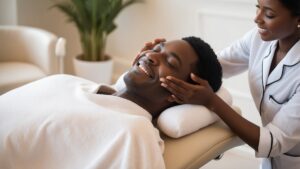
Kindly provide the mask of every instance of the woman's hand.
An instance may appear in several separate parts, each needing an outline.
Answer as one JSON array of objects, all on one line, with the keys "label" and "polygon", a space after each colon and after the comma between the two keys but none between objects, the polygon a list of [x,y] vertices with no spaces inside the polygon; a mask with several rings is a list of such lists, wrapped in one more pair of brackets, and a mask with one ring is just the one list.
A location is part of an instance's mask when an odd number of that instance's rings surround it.
[{"label": "woman's hand", "polygon": [[167,41],[163,38],[158,38],[156,39],[152,42],[146,42],[144,46],[141,50],[139,54],[138,54],[134,60],[133,65],[134,65],[141,56],[140,54],[145,51],[150,50],[152,50],[154,47],[155,46],[160,43],[163,42]]},{"label": "woman's hand", "polygon": [[203,105],[207,107],[210,107],[211,101],[215,95],[215,94],[207,81],[202,79],[194,74],[192,72],[191,77],[191,79],[197,84],[186,83],[188,82],[183,81],[171,76],[167,76],[166,78],[161,78],[161,86],[165,87],[172,94],[169,99],[170,102],[176,102],[180,104],[186,103],[188,104],[192,104]]}]

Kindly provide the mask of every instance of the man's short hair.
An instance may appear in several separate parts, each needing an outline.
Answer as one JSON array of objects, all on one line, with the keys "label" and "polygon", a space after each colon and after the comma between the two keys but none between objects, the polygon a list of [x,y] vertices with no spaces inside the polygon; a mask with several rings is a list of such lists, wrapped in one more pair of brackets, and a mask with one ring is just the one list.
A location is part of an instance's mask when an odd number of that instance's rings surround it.
[{"label": "man's short hair", "polygon": [[192,37],[186,37],[182,38],[182,39],[190,44],[196,53],[198,57],[199,58],[196,67],[197,65],[197,72],[194,73],[199,76],[201,78],[207,80],[209,84],[215,93],[221,86],[222,84],[222,68],[219,62],[215,53],[209,44],[208,44],[198,37],[190,36]]}]

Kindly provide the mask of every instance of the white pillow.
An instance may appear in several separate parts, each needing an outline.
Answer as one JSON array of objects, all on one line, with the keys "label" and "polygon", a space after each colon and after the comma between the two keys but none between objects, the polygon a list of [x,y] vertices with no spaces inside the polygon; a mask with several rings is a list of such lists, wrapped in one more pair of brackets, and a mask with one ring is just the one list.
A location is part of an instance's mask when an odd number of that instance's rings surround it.
[{"label": "white pillow", "polygon": [[[219,119],[217,115],[206,108],[206,107],[199,105],[182,104],[177,106],[171,107],[165,110],[159,115],[157,123],[159,129],[165,134],[170,137],[177,138],[190,134],[208,125],[213,123]],[[222,86],[217,93],[218,96],[224,100],[227,104],[232,105],[232,98],[229,92]],[[115,84],[112,87],[119,91],[122,88],[126,86],[123,79],[124,74],[119,77],[119,78]]]},{"label": "white pillow", "polygon": [[[171,107],[165,110],[159,115],[157,123],[159,129],[169,137],[178,138],[190,134],[219,120],[219,117],[213,112],[212,112],[204,106],[187,104],[177,105],[178,106]],[[221,87],[217,93],[218,96],[224,100],[227,104],[232,105],[232,98],[228,91],[225,88]]]}]

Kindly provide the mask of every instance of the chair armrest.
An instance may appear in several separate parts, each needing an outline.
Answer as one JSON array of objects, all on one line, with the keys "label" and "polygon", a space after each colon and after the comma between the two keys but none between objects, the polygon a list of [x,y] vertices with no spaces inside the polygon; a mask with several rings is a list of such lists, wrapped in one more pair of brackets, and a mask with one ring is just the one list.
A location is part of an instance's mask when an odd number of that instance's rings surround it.
[{"label": "chair armrest", "polygon": [[[58,68],[59,64],[57,59],[55,50],[58,43],[63,44],[63,42],[59,42],[59,40],[57,36],[50,32],[39,28],[30,27],[26,26],[16,26],[0,25],[0,50],[1,56],[0,61],[8,62],[12,61],[17,62],[24,62],[31,63],[38,66],[41,69],[47,74],[51,74],[58,73]],[[62,56],[63,52],[60,52],[60,56]],[[63,45],[59,45],[61,49]],[[59,50],[62,51],[62,49]]]}]

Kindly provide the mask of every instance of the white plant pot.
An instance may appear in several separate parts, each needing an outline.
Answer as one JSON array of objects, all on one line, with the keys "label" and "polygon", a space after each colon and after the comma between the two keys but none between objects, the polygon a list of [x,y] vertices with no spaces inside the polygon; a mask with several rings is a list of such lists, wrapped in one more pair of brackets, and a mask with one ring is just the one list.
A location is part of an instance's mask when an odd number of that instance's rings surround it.
[{"label": "white plant pot", "polygon": [[112,59],[105,61],[96,61],[98,62],[92,61],[84,61],[77,58],[79,57],[75,57],[73,60],[75,73],[76,75],[81,77],[95,82],[98,83],[111,84],[113,65],[113,61]]}]

